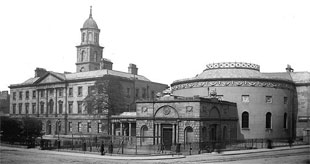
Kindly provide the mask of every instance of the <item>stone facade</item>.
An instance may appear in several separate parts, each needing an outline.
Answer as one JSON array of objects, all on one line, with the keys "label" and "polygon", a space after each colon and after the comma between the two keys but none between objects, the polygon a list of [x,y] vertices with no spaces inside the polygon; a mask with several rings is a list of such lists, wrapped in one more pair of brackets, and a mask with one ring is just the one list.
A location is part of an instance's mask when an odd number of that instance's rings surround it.
[{"label": "stone facade", "polygon": [[143,145],[156,144],[173,145],[177,143],[195,143],[208,141],[229,140],[237,138],[237,128],[238,120],[236,104],[225,101],[220,101],[215,98],[209,99],[197,97],[189,97],[189,98],[169,96],[165,96],[161,98],[153,101],[138,101],[137,104],[136,128],[137,144]]},{"label": "stone facade", "polygon": [[[131,112],[136,110],[135,101],[138,99],[149,99],[154,98],[155,94],[164,90],[169,87],[164,84],[153,82],[143,76],[138,74],[136,65],[132,64],[129,65],[130,69],[129,72],[122,72],[113,70],[111,61],[107,59],[102,59],[102,52],[103,48],[99,44],[99,29],[91,14],[85,22],[81,31],[81,43],[77,48],[77,54],[76,73],[59,73],[45,70],[44,68],[37,68],[35,71],[35,76],[19,84],[13,84],[9,86],[11,95],[10,100],[10,117],[35,117],[43,121],[43,130],[46,135],[50,135],[61,134],[65,135],[70,134],[86,135],[95,134],[111,134],[110,115],[118,115],[124,112]],[[88,113],[84,101],[98,81],[105,81],[108,85],[107,90],[109,90],[108,96],[112,107],[107,113]],[[118,98],[111,99],[116,93]]]},{"label": "stone facade", "polygon": [[[200,74],[195,77],[191,78],[174,81],[171,85],[173,95],[180,96],[191,96],[198,95],[204,97],[209,97],[211,91],[216,91],[218,98],[237,103],[238,109],[239,126],[238,129],[242,132],[238,135],[238,139],[263,138],[278,138],[300,136],[299,127],[304,129],[306,121],[297,121],[298,117],[306,119],[310,110],[308,106],[310,97],[307,91],[309,90],[309,73],[305,72],[295,78],[299,73],[293,72],[292,69],[287,69],[289,72],[279,73],[261,73],[259,65],[249,63],[233,62],[229,63],[218,63],[208,64],[206,69]],[[302,87],[297,80],[298,78],[303,80]],[[243,119],[249,123],[242,127]],[[267,119],[270,115],[270,119]]]}]

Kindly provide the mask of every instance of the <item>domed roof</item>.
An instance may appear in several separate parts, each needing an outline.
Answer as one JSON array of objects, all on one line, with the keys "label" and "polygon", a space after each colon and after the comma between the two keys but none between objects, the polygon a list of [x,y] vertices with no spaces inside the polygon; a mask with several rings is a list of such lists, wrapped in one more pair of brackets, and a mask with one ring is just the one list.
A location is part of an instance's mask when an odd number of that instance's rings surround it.
[{"label": "domed roof", "polygon": [[211,80],[226,79],[263,79],[268,80],[273,79],[284,80],[286,79],[274,78],[270,77],[260,72],[260,66],[256,64],[240,62],[225,62],[223,63],[216,63],[208,64],[203,72],[192,78],[182,79],[174,81],[173,84],[186,82],[189,81]]},{"label": "domed roof", "polygon": [[98,29],[97,23],[95,21],[92,17],[92,8],[90,8],[90,14],[88,19],[84,22],[83,27],[84,28],[91,28]]}]

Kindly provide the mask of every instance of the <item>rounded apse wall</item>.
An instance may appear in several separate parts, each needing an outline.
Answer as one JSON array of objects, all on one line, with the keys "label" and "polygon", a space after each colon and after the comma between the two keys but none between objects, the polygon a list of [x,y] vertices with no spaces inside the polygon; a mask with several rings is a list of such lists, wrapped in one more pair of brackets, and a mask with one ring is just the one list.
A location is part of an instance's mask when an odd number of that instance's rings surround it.
[{"label": "rounded apse wall", "polygon": [[[259,72],[259,66],[254,64],[233,62],[235,63],[220,63],[208,64],[206,69],[200,74],[193,78],[174,81],[171,85],[173,95],[178,96],[190,97],[193,96],[210,97],[210,93],[215,91],[218,98],[223,100],[237,103],[239,122],[239,131],[241,132],[237,139],[266,138],[279,138],[290,137],[292,133],[292,124],[294,100],[294,85],[292,81],[285,79],[276,78],[268,76]],[[246,113],[248,113],[248,117],[246,117]]]}]

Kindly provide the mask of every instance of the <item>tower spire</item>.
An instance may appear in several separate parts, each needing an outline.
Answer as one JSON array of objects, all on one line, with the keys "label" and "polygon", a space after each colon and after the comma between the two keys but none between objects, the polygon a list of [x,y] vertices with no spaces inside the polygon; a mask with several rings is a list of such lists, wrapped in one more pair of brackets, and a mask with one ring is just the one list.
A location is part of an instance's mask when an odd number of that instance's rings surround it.
[{"label": "tower spire", "polygon": [[92,18],[92,6],[90,6],[90,13],[89,18]]}]

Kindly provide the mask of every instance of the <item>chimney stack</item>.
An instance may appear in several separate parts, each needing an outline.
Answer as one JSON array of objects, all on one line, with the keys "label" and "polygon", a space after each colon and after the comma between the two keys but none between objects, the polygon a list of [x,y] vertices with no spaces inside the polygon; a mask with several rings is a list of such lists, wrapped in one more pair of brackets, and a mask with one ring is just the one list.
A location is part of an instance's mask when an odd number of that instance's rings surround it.
[{"label": "chimney stack", "polygon": [[288,64],[286,70],[286,72],[294,72],[294,69],[290,67],[292,66]]},{"label": "chimney stack", "polygon": [[46,69],[42,68],[38,68],[38,66],[35,70],[35,77],[40,77],[44,76],[47,72]]},{"label": "chimney stack", "polygon": [[100,69],[103,69],[112,70],[113,63],[108,59],[104,58],[102,58],[100,64]]},{"label": "chimney stack", "polygon": [[128,73],[136,75],[138,74],[138,69],[135,64],[130,63],[128,69]]}]

